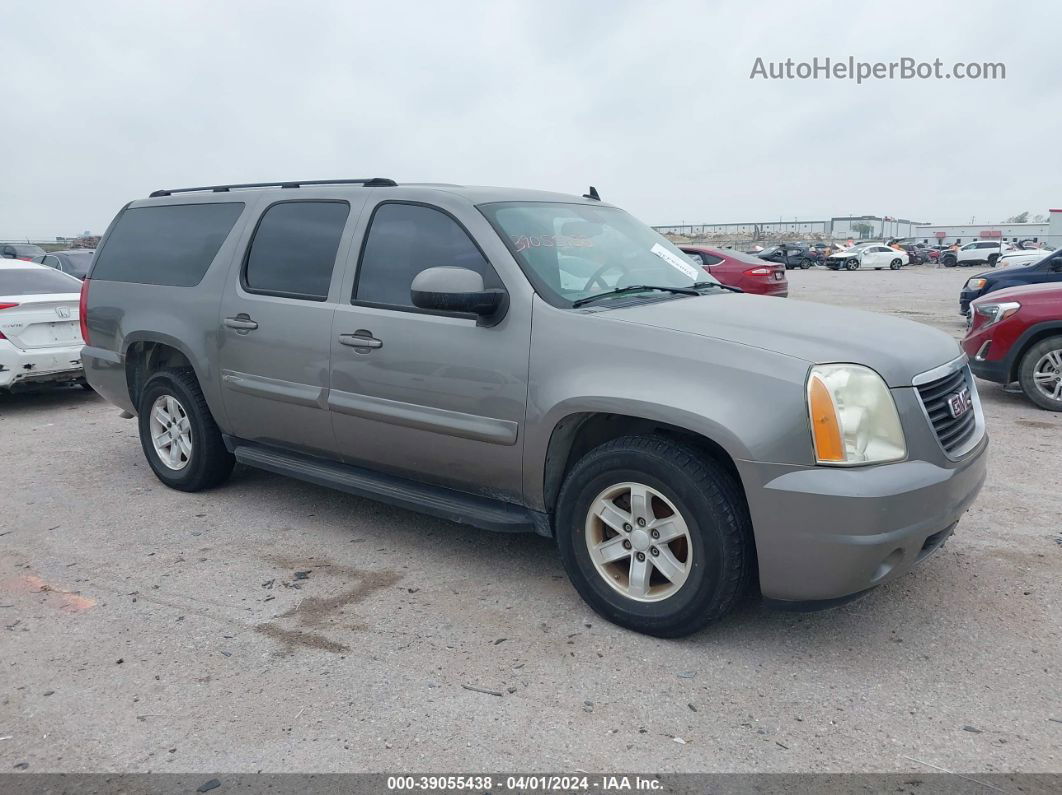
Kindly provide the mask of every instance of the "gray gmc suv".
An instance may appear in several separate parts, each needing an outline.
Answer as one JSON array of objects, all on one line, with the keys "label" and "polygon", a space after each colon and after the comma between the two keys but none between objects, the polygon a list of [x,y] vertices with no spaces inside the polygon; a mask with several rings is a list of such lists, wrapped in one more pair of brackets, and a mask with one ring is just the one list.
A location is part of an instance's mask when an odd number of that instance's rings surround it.
[{"label": "gray gmc suv", "polygon": [[980,403],[966,362],[953,338],[923,325],[860,311],[742,294],[717,282],[660,235],[591,191],[582,197],[526,190],[398,183],[377,178],[160,190],[121,209],[103,240],[82,293],[85,373],[94,390],[137,417],[144,454],[160,481],[190,492],[220,485],[237,462],[490,530],[553,536],[572,584],[594,610],[620,625],[659,636],[684,636],[726,613],[750,590],[783,607],[837,605],[904,574],[942,545],[983,484],[987,441]]}]

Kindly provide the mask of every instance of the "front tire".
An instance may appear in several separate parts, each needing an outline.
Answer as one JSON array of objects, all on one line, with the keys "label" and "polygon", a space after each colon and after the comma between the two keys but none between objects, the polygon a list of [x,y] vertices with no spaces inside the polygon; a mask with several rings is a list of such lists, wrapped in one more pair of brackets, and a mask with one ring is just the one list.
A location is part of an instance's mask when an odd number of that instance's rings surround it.
[{"label": "front tire", "polygon": [[849,259],[846,264],[846,269],[850,271],[854,271],[860,268],[860,263],[858,259]]},{"label": "front tire", "polygon": [[1019,381],[1023,391],[1030,400],[1042,408],[1052,411],[1062,411],[1062,336],[1054,336],[1043,340],[1034,345],[1023,355],[1019,367]]},{"label": "front tire", "polygon": [[898,258],[892,261],[889,266],[891,270],[899,270],[902,266],[902,260]]},{"label": "front tire", "polygon": [[160,371],[149,378],[140,396],[138,421],[141,443],[148,462],[158,479],[171,488],[183,491],[193,492],[217,486],[229,477],[236,460],[226,448],[193,371],[189,369]]},{"label": "front tire", "polygon": [[755,554],[750,519],[739,487],[720,465],[682,444],[651,436],[628,436],[606,443],[580,459],[567,476],[559,496],[556,515],[557,542],[564,567],[578,593],[600,616],[628,629],[661,637],[678,637],[690,634],[729,613],[753,580]]}]

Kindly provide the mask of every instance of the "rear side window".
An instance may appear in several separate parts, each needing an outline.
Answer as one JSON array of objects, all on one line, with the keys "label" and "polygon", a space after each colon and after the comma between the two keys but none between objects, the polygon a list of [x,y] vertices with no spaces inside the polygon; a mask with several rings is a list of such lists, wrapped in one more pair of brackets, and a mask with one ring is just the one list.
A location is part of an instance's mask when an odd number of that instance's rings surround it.
[{"label": "rear side window", "polygon": [[194,286],[200,282],[243,209],[244,203],[205,203],[199,204],[129,208],[121,214],[99,255],[92,275],[92,279],[174,286]]},{"label": "rear side window", "polygon": [[491,267],[479,249],[462,227],[446,213],[429,207],[399,203],[384,203],[376,209],[364,244],[353,299],[359,302],[406,308],[412,308],[410,289],[413,280],[423,269],[440,266],[460,267],[475,271],[483,276],[486,287],[496,286],[498,281]]},{"label": "rear side window", "polygon": [[77,276],[83,276],[87,274],[91,265],[93,256],[92,252],[79,252],[66,255],[63,270]]},{"label": "rear side window", "polygon": [[248,252],[243,275],[243,286],[247,291],[293,298],[322,301],[326,299],[339,246],[349,212],[349,206],[346,202],[330,201],[299,201],[274,204],[262,215]]},{"label": "rear side window", "polygon": [[22,268],[0,268],[0,296],[35,295],[69,293],[80,293],[81,283],[78,279],[52,269]]}]

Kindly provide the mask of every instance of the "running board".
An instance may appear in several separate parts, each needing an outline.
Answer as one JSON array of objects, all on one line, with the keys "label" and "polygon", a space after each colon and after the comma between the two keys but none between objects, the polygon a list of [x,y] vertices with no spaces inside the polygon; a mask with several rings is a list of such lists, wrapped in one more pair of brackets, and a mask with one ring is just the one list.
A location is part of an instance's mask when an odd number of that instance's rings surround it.
[{"label": "running board", "polygon": [[510,533],[535,532],[541,535],[552,535],[547,515],[517,505],[418,482],[324,459],[252,444],[229,438],[228,443],[237,461],[248,466],[291,477],[436,517],[493,531]]}]

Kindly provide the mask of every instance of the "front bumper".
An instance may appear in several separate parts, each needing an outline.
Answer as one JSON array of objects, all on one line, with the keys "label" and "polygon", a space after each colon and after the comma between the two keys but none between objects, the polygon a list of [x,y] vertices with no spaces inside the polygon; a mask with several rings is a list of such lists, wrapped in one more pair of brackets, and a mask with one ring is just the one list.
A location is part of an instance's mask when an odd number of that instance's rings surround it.
[{"label": "front bumper", "polygon": [[961,290],[959,300],[960,314],[965,315],[969,315],[969,303],[980,296],[980,291],[968,289]]},{"label": "front bumper", "polygon": [[962,461],[939,464],[920,459],[863,468],[804,467],[737,461],[750,506],[758,557],[761,592],[769,601],[800,603],[820,601],[837,604],[905,574],[940,547],[979,492],[985,479],[987,436]]},{"label": "front bumper", "polygon": [[8,340],[0,340],[0,389],[10,389],[14,387],[38,383],[74,381],[84,376],[80,357],[81,345],[33,350],[25,350],[17,348]]}]

